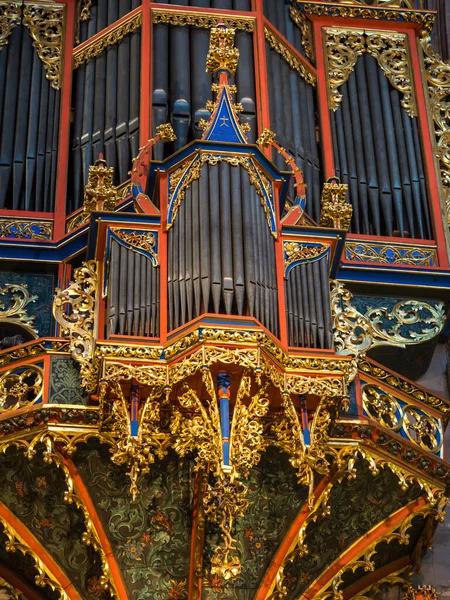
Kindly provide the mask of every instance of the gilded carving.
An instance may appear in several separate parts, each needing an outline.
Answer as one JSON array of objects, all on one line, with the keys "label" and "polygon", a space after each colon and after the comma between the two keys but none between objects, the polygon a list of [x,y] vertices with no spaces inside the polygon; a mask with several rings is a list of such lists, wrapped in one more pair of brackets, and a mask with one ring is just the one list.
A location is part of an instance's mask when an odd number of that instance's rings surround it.
[{"label": "gilded carving", "polygon": [[83,21],[89,20],[91,15],[90,10],[92,6],[92,0],[81,0],[80,7],[80,20]]},{"label": "gilded carving", "polygon": [[431,45],[431,39],[429,37],[421,40],[422,48],[424,55],[426,78],[429,96],[429,104],[434,126],[434,131],[436,142],[436,155],[439,163],[441,178],[441,182],[444,198],[447,217],[447,221],[450,225],[450,142],[448,132],[450,128],[450,63],[443,61],[437,52],[435,52]]},{"label": "gilded carving", "polygon": [[[258,463],[262,452],[268,443],[263,434],[263,419],[269,407],[269,399],[266,393],[267,385],[260,386],[256,395],[251,395],[251,377],[246,373],[241,379],[234,406],[230,435],[230,464],[225,466],[222,451],[222,437],[218,399],[209,369],[203,368],[202,377],[208,397],[204,403],[192,388],[186,385],[178,399],[182,408],[188,415],[175,408],[170,426],[171,432],[174,437],[174,448],[181,457],[192,451],[196,452],[196,470],[209,468],[214,474],[214,484],[206,486],[204,498],[204,508],[206,516],[221,527],[223,546],[217,546],[212,559],[212,573],[226,580],[236,578],[241,573],[241,564],[232,534],[232,530],[235,519],[242,516],[247,507],[246,497],[248,490],[243,480],[248,478],[250,469]],[[248,407],[244,403],[244,398],[249,398]]]},{"label": "gilded carving", "polygon": [[206,62],[206,71],[212,73],[225,68],[230,74],[234,74],[236,70],[239,58],[239,51],[234,45],[235,30],[231,28],[221,27],[211,28],[210,37],[210,44]]},{"label": "gilded carving", "polygon": [[101,53],[108,47],[116,44],[127,35],[137,30],[142,25],[142,12],[131,13],[130,16],[122,21],[117,25],[99,37],[79,46],[74,52],[73,67],[75,69],[82,65],[84,62],[97,56]]},{"label": "gilded carving", "polygon": [[50,81],[52,88],[59,89],[61,85],[63,44],[63,37],[65,10],[64,5],[52,4],[38,4],[25,2],[23,12],[23,23],[30,31],[31,36],[33,40],[33,45],[40,59],[42,60],[46,77]]},{"label": "gilded carving", "polygon": [[[388,345],[399,347],[420,343],[433,338],[440,332],[443,326],[445,317],[444,304],[440,301],[433,306],[424,302],[413,300],[406,300],[399,302],[391,309],[381,307],[377,308],[369,308],[364,315],[351,305],[352,295],[341,282],[332,281],[331,302],[333,318],[335,345],[338,354],[347,355],[362,356],[371,348],[379,346]],[[421,331],[404,332],[403,327],[413,325],[417,323],[421,323]]]},{"label": "gilded carving", "polygon": [[42,399],[43,383],[43,372],[40,367],[33,365],[28,365],[24,367],[18,367],[8,370],[0,375],[0,415],[27,406],[34,404]]},{"label": "gilded carving", "polygon": [[94,164],[89,167],[88,181],[85,189],[84,200],[84,211],[89,214],[95,211],[112,211],[114,210],[118,200],[117,188],[113,185],[114,169],[113,167],[108,168],[106,161],[100,157]]},{"label": "gilded carving", "polygon": [[157,399],[161,392],[157,385],[152,389],[139,411],[137,436],[132,433],[128,405],[119,382],[112,380],[111,389],[113,400],[106,398],[108,384],[105,379],[100,385],[100,408],[101,420],[99,428],[101,432],[110,435],[114,438],[111,451],[111,460],[118,465],[126,464],[129,468],[128,475],[131,481],[130,492],[135,500],[138,490],[137,481],[139,476],[148,473],[156,457],[162,459],[167,453],[167,447],[169,440],[168,434],[163,433],[160,426],[160,403]]},{"label": "gilded carving", "polygon": [[417,387],[412,383],[403,379],[391,372],[367,360],[361,360],[359,363],[359,370],[371,376],[395,389],[397,389],[405,393],[440,412],[443,416],[445,424],[450,418],[450,407],[446,401],[431,394],[424,389]]},{"label": "gilded carving", "polygon": [[53,223],[50,221],[43,221],[2,218],[0,220],[0,237],[11,238],[33,239],[40,240],[49,240],[52,238],[53,230]]},{"label": "gilded carving", "polygon": [[244,30],[250,32],[254,32],[254,19],[251,17],[232,17],[229,15],[220,15],[212,13],[197,12],[193,12],[186,10],[181,11],[177,10],[165,9],[164,10],[152,8],[152,23],[163,23],[175,26],[191,26],[199,28],[205,28],[210,29],[222,23],[228,28]]},{"label": "gilded carving", "polygon": [[303,243],[296,241],[287,240],[283,242],[283,248],[285,259],[284,263],[285,271],[285,276],[287,276],[290,266],[291,266],[302,261],[310,261],[315,260],[323,256],[329,248],[329,244],[317,244]]},{"label": "gilded carving", "polygon": [[0,51],[8,42],[8,38],[13,28],[21,24],[21,3],[13,2],[8,2],[2,1],[0,4]]},{"label": "gilded carving", "polygon": [[278,37],[274,31],[266,25],[264,25],[264,30],[265,38],[268,42],[271,48],[273,48],[277,53],[281,55],[291,68],[298,72],[305,81],[312,86],[316,85],[317,76],[306,67],[307,63],[303,63],[283,41],[282,39]]},{"label": "gilded carving", "polygon": [[119,239],[123,241],[132,248],[140,250],[150,257],[153,265],[156,266],[159,264],[159,260],[157,252],[157,232],[142,230],[131,230],[115,228],[111,228],[111,230]]},{"label": "gilded carving", "polygon": [[417,114],[408,44],[407,35],[402,33],[371,30],[362,30],[338,28],[325,28],[325,44],[327,64],[327,74],[329,89],[329,108],[336,111],[342,99],[342,94],[338,91],[340,86],[347,82],[359,56],[366,52],[375,58],[394,88],[403,94],[402,105],[411,117]]},{"label": "gilded carving", "polygon": [[436,248],[424,246],[423,247],[393,244],[377,243],[370,243],[351,241],[346,241],[345,248],[345,256],[347,260],[361,262],[374,262],[382,264],[397,264],[417,266],[435,266],[437,263]]},{"label": "gilded carving", "polygon": [[426,12],[410,10],[405,11],[401,10],[395,10],[378,7],[372,9],[372,5],[353,6],[360,3],[351,1],[352,7],[342,3],[328,3],[324,4],[304,2],[302,0],[302,8],[306,14],[314,16],[327,16],[347,18],[358,18],[379,20],[412,22],[420,25],[426,32],[431,33],[435,19],[435,14],[431,11]]},{"label": "gilded carving", "polygon": [[435,588],[431,586],[419,586],[415,588],[411,585],[410,585],[405,595],[403,596],[404,600],[439,600],[438,594]]},{"label": "gilded carving", "polygon": [[74,279],[65,290],[57,290],[53,305],[53,315],[61,327],[61,334],[69,336],[69,344],[71,355],[80,365],[80,372],[83,385],[88,393],[93,392],[96,385],[96,377],[92,378],[95,340],[94,336],[96,303],[97,277],[97,266],[95,261],[88,261],[74,271]]},{"label": "gilded carving", "polygon": [[37,295],[30,295],[27,284],[6,284],[0,288],[0,297],[8,295],[10,303],[8,307],[0,298],[0,322],[8,323],[16,325],[24,329],[36,339],[39,331],[33,326],[36,317],[32,315],[28,315],[27,307],[30,303],[34,303],[37,299]]},{"label": "gilded carving", "polygon": [[329,227],[348,230],[350,226],[353,210],[352,205],[346,202],[346,198],[349,185],[340,183],[335,177],[325,182],[322,190],[321,201],[320,226]]},{"label": "gilded carving", "polygon": [[410,66],[410,59],[407,38],[406,34],[390,32],[366,31],[366,42],[367,52],[375,58],[394,88],[403,94],[401,103],[403,107],[411,117],[417,115],[417,110],[415,97],[413,88],[412,73]]},{"label": "gilded carving", "polygon": [[392,394],[380,390],[370,384],[365,384],[362,390],[363,407],[369,415],[374,418],[384,426],[398,431],[402,425],[402,412],[399,403]]},{"label": "gilded carving", "polygon": [[337,110],[342,100],[342,94],[338,91],[339,87],[346,83],[350,75],[353,70],[359,56],[363,54],[365,50],[364,31],[338,28],[327,28],[324,30],[325,36],[324,42],[325,46],[327,67],[327,75],[329,90],[329,109]]},{"label": "gilded carving", "polygon": [[296,24],[299,28],[301,32],[301,40],[307,57],[313,60],[315,59],[313,37],[311,21],[307,18],[303,12],[299,10],[294,6],[290,4],[289,9],[289,13],[291,18]]}]

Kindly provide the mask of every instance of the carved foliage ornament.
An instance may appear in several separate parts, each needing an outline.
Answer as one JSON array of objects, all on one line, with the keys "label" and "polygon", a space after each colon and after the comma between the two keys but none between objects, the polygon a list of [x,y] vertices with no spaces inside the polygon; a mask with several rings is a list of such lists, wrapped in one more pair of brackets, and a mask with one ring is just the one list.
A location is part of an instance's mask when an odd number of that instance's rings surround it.
[{"label": "carved foliage ornament", "polygon": [[325,43],[329,92],[328,97],[330,109],[337,111],[343,96],[339,91],[339,87],[346,83],[360,55],[367,53],[375,58],[393,87],[403,94],[402,105],[411,117],[417,114],[416,102],[413,87],[413,80],[411,68],[407,35],[402,33],[371,30],[362,30],[338,28],[325,28]]},{"label": "carved foliage ornament", "polygon": [[450,137],[449,133],[450,127],[450,63],[443,61],[437,52],[432,48],[430,38],[421,40],[424,57],[426,72],[426,79],[428,87],[431,114],[432,116],[437,147],[436,150],[436,155],[438,159],[441,173],[441,180],[443,191],[448,223],[450,224]]},{"label": "carved foliage ornament", "polygon": [[[444,303],[439,302],[434,306],[424,302],[415,300],[404,300],[399,302],[391,309],[381,307],[375,308],[369,308],[365,314],[360,313],[351,303],[352,295],[340,281],[332,281],[331,302],[333,318],[335,346],[338,354],[347,355],[363,356],[370,349],[378,346],[389,345],[403,348],[408,345],[418,344],[433,338],[441,331],[445,320]],[[421,331],[408,330],[408,327],[417,324],[421,325]]]},{"label": "carved foliage ornament", "polygon": [[346,202],[346,198],[349,185],[340,183],[337,178],[331,178],[324,184],[321,196],[321,203],[320,224],[322,226],[348,230],[350,226],[353,210],[352,205]]},{"label": "carved foliage ornament", "polygon": [[53,304],[53,315],[61,327],[61,333],[69,336],[71,356],[80,364],[81,384],[91,393],[96,382],[91,379],[95,344],[94,331],[96,303],[97,277],[97,266],[95,261],[88,261],[74,271],[74,279],[65,290],[56,290],[56,295]]},{"label": "carved foliage ornament", "polygon": [[[38,335],[38,331],[34,326],[35,316],[28,315],[27,311],[27,307],[30,303],[34,303],[37,299],[37,295],[30,295],[26,284],[6,284],[0,288],[0,322],[5,322],[20,326],[35,337]],[[6,297],[10,300],[8,306],[2,301],[1,297]]]},{"label": "carved foliage ornament", "polygon": [[8,42],[8,38],[13,28],[21,24],[21,3],[11,2],[0,2],[0,51]]},{"label": "carved foliage ornament", "polygon": [[304,64],[283,41],[282,39],[278,37],[274,31],[266,25],[264,25],[264,30],[265,38],[268,42],[271,48],[275,50],[279,54],[280,54],[290,67],[297,71],[306,82],[313,86],[316,86],[316,75],[306,67],[306,60]]},{"label": "carved foliage ornament", "polygon": [[191,12],[186,10],[180,11],[169,9],[164,10],[152,8],[152,22],[156,24],[163,23],[175,26],[191,26],[199,28],[205,28],[210,29],[222,23],[228,28],[238,29],[250,32],[254,32],[254,18],[250,17],[233,17],[229,15],[219,15],[212,13],[203,13]]},{"label": "carved foliage ornament", "polygon": [[[251,378],[247,373],[242,377],[236,397],[230,431],[230,467],[223,467],[222,439],[218,399],[209,369],[202,369],[202,378],[209,397],[204,404],[192,388],[185,386],[179,400],[182,409],[191,416],[185,416],[181,410],[175,410],[170,426],[171,432],[175,438],[174,448],[181,457],[192,451],[196,452],[196,469],[212,469],[215,483],[206,486],[204,501],[205,514],[214,522],[218,524],[222,532],[223,546],[217,546],[212,559],[212,574],[216,574],[226,580],[234,578],[240,574],[241,566],[232,534],[233,525],[236,518],[243,515],[248,505],[246,498],[248,489],[243,480],[247,479],[252,468],[259,462],[262,451],[267,447],[267,441],[263,433],[263,418],[269,409],[269,399],[266,393],[267,385],[259,386],[258,392],[252,396],[251,391]],[[249,399],[248,405],[244,403],[245,397]]]},{"label": "carved foliage ornament", "polygon": [[37,402],[41,399],[42,395],[43,379],[43,373],[41,368],[35,365],[31,365],[25,368],[19,368],[11,369],[0,375],[0,415]]}]

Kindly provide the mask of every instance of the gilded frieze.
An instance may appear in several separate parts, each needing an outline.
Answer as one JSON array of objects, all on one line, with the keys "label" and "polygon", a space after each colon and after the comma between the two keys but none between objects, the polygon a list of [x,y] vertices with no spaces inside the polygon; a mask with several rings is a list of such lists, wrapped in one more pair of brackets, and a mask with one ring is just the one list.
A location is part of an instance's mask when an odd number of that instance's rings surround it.
[{"label": "gilded frieze", "polygon": [[84,62],[97,56],[110,46],[112,46],[120,42],[124,37],[140,28],[142,24],[142,12],[132,12],[128,17],[123,20],[117,25],[100,36],[79,46],[74,52],[73,57],[73,68],[75,69],[81,66]]},{"label": "gilded frieze", "polygon": [[345,248],[345,259],[357,262],[373,262],[382,264],[416,266],[435,266],[437,263],[437,253],[435,247],[402,245],[401,244],[369,243],[358,241],[346,241]]},{"label": "gilded frieze", "polygon": [[220,15],[215,13],[195,12],[187,10],[159,9],[152,8],[152,22],[156,24],[163,23],[175,26],[191,26],[199,28],[205,28],[210,29],[222,23],[228,28],[242,30],[250,32],[254,32],[254,19],[251,17],[233,17],[229,15]]},{"label": "gilded frieze", "polygon": [[53,222],[49,221],[42,221],[32,220],[1,218],[0,221],[0,237],[9,238],[44,240],[51,240],[53,233]]}]

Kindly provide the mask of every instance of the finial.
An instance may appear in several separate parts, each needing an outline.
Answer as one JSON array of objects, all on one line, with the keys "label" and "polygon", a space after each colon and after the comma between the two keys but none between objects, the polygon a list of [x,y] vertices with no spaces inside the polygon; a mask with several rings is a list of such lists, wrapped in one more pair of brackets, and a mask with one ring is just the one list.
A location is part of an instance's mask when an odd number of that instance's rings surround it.
[{"label": "finial", "polygon": [[89,213],[96,211],[113,211],[119,198],[117,188],[113,185],[114,167],[108,167],[107,163],[104,159],[102,153],[93,165],[89,167],[88,182],[85,189],[84,202],[84,212]]},{"label": "finial", "polygon": [[233,75],[236,70],[239,58],[239,51],[234,45],[235,29],[227,28],[224,24],[220,24],[216,27],[211,29],[210,40],[210,45],[206,63],[206,72],[215,73],[219,71],[226,71],[229,75]]},{"label": "finial", "polygon": [[321,198],[321,205],[320,224],[322,226],[348,230],[350,225],[353,210],[352,205],[346,202],[346,197],[349,185],[340,183],[340,181],[336,176],[328,179],[323,188]]}]

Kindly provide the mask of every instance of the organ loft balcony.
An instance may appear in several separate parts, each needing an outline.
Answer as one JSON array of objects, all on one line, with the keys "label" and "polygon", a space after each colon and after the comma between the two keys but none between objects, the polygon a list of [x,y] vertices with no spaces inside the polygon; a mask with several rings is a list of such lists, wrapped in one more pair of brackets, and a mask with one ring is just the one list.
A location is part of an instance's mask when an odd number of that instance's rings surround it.
[{"label": "organ loft balcony", "polygon": [[[448,258],[424,98],[424,86],[432,50],[418,71],[416,36],[428,33],[430,13],[407,0],[366,4],[342,2],[228,2],[206,7],[120,2],[119,8],[100,2],[80,2],[70,66],[74,70],[72,100],[60,85],[61,70],[53,74],[52,105],[62,102],[61,118],[72,147],[65,153],[66,179],[51,178],[57,146],[42,159],[44,184],[18,184],[28,163],[10,181],[6,164],[0,163],[0,178],[8,179],[5,198],[15,207],[29,207],[32,195],[45,210],[25,216],[0,241],[0,250],[12,267],[0,272],[0,586],[29,600],[134,599],[339,600],[378,598],[379,584],[398,585],[414,599],[435,592],[414,590],[411,583],[439,523],[444,521],[450,481],[444,438],[450,414],[450,401],[419,383],[448,327]],[[20,31],[51,21],[48,4],[33,8],[9,5],[9,23]],[[37,54],[29,73],[30,90],[44,67],[47,54]],[[34,47],[16,33],[10,47],[31,54]],[[56,3],[51,34],[62,30]],[[76,21],[70,2],[63,17]]]}]

